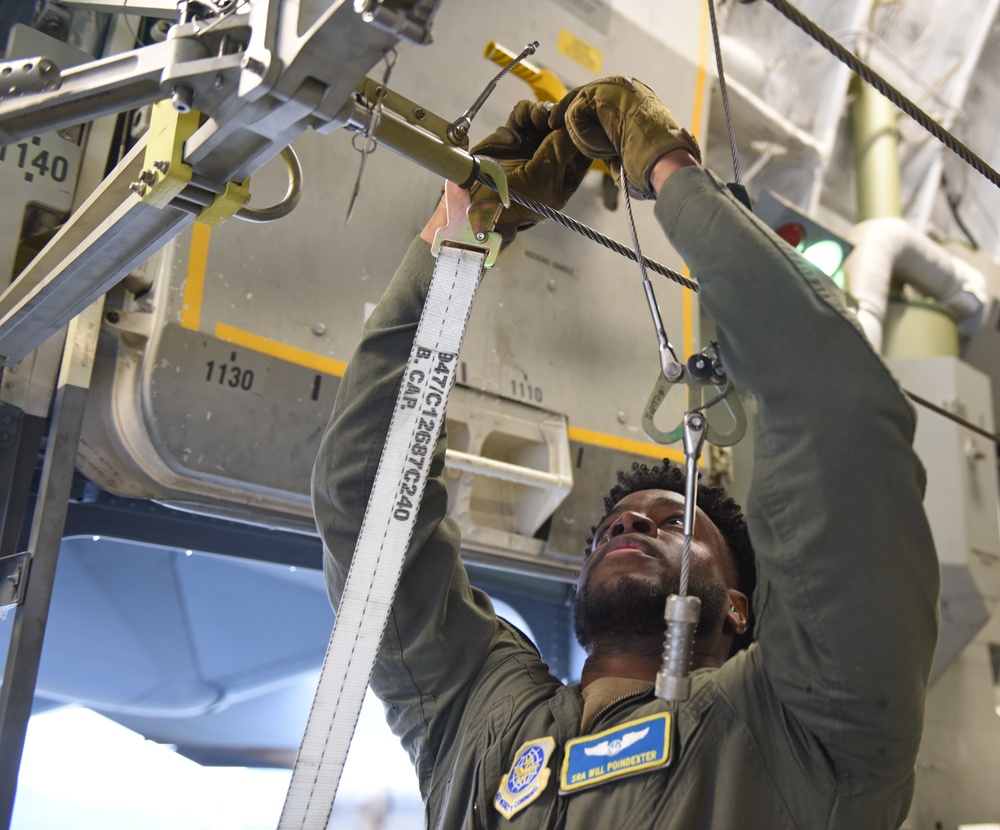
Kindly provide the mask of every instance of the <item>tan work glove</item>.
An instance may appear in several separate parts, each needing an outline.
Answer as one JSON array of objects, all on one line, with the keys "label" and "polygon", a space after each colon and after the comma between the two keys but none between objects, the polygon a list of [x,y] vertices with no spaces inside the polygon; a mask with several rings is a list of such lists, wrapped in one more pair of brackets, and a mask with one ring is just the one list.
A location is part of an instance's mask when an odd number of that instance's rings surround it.
[{"label": "tan work glove", "polygon": [[631,194],[640,199],[655,199],[649,177],[656,160],[665,153],[680,148],[687,149],[700,163],[701,155],[696,139],[675,121],[670,112],[651,89],[640,82],[619,76],[612,76],[572,90],[558,107],[565,110],[565,125],[576,146],[589,158],[606,160],[617,178],[623,165]]},{"label": "tan work glove", "polygon": [[[553,108],[551,104],[522,100],[514,107],[505,126],[500,127],[471,150],[472,154],[489,156],[497,160],[506,172],[510,189],[556,209],[561,209],[580,185],[591,163],[576,146],[564,126],[562,115],[564,108]],[[495,229],[501,234],[504,247],[514,240],[517,231],[532,227],[545,217],[512,202],[510,207],[501,213]],[[495,191],[478,183],[469,188],[472,201],[496,198]]]}]

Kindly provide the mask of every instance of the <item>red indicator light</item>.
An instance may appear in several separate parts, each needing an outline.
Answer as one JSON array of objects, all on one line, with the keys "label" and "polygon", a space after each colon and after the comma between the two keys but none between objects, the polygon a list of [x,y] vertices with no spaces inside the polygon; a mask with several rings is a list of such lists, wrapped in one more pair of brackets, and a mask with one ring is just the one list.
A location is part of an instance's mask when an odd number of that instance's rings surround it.
[{"label": "red indicator light", "polygon": [[779,226],[775,231],[778,236],[788,243],[791,247],[796,248],[805,240],[807,234],[805,229],[801,224],[792,222]]}]

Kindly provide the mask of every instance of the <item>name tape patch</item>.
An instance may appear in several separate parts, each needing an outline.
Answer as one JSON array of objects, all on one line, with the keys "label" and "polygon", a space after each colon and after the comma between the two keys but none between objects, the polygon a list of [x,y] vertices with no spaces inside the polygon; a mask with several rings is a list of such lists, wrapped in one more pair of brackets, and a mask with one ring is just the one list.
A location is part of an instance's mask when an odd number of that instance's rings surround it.
[{"label": "name tape patch", "polygon": [[567,743],[561,770],[560,793],[567,793],[599,785],[618,778],[665,766],[670,762],[672,717],[670,711],[628,722],[621,726],[592,735],[575,738]]},{"label": "name tape patch", "polygon": [[494,806],[508,820],[516,813],[535,800],[547,786],[550,776],[548,765],[549,759],[555,747],[555,741],[551,736],[525,742],[517,751],[510,772],[501,780],[499,789],[494,798]]}]

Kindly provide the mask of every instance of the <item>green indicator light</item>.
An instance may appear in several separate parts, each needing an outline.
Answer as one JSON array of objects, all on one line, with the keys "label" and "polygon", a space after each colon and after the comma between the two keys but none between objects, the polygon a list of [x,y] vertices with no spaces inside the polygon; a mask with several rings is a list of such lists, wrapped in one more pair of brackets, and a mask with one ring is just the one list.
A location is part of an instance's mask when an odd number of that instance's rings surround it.
[{"label": "green indicator light", "polygon": [[802,252],[803,257],[828,276],[833,277],[839,270],[844,258],[844,251],[840,244],[831,240],[822,240],[806,247]]}]

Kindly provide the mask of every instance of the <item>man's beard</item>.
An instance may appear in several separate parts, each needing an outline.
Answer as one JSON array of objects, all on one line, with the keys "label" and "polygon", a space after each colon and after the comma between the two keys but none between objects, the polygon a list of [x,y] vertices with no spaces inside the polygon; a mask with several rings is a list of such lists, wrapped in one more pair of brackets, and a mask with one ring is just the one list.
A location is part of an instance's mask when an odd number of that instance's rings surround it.
[{"label": "man's beard", "polygon": [[[664,613],[667,596],[678,591],[679,585],[676,575],[665,571],[659,581],[636,578],[626,573],[600,583],[593,592],[587,585],[579,586],[574,601],[574,626],[577,639],[588,654],[599,637],[615,651],[626,652],[636,640],[664,634],[665,628]],[[728,590],[721,584],[690,581],[688,589],[689,593],[698,597],[701,602],[701,616],[696,632],[697,637],[714,630],[725,613],[728,600]]]}]

